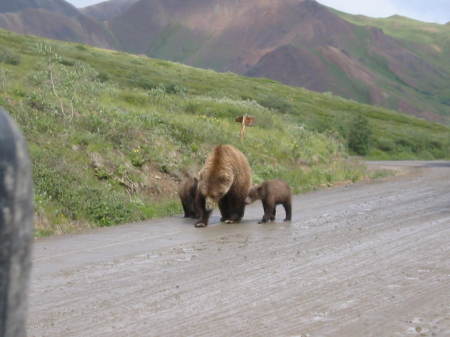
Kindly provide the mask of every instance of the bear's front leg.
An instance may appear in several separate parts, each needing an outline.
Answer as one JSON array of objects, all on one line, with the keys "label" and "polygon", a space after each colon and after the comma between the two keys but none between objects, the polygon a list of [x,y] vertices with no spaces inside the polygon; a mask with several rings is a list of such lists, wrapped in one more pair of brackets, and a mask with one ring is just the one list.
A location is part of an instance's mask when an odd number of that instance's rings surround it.
[{"label": "bear's front leg", "polygon": [[200,228],[208,226],[208,222],[210,215],[212,212],[213,211],[209,211],[205,210],[200,218],[200,219],[195,225],[195,227]]},{"label": "bear's front leg", "polygon": [[263,202],[262,200],[264,210],[264,214],[263,218],[257,223],[265,223],[271,220],[273,216],[274,212],[274,206],[271,205],[267,202],[263,200]]},{"label": "bear's front leg", "polygon": [[202,228],[200,227],[205,227],[208,225],[208,221],[210,216],[212,212],[212,210],[207,210],[206,207],[206,200],[204,196],[200,193],[197,193],[195,200],[196,206],[200,220],[195,223],[195,227]]},{"label": "bear's front leg", "polygon": [[245,204],[243,201],[241,204],[237,205],[234,211],[231,215],[230,219],[232,223],[236,223],[240,222],[244,215],[245,209]]},{"label": "bear's front leg", "polygon": [[218,204],[221,215],[221,217],[220,221],[223,222],[228,222],[226,221],[230,220],[230,207],[229,202],[228,195],[226,195],[221,199],[220,199]]},{"label": "bear's front leg", "polygon": [[258,222],[259,224],[268,222],[268,220],[269,222],[271,217],[270,215],[265,213],[262,219]]}]

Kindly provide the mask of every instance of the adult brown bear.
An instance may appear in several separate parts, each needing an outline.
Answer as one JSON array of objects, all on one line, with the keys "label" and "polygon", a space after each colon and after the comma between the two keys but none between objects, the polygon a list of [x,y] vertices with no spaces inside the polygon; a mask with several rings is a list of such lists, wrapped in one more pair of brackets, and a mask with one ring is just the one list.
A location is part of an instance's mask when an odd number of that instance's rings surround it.
[{"label": "adult brown bear", "polygon": [[203,227],[207,226],[210,215],[214,207],[218,204],[222,216],[221,221],[228,223],[239,222],[244,215],[245,205],[245,199],[251,186],[251,169],[246,157],[241,151],[230,145],[217,145],[209,155],[204,165],[199,174],[198,186],[196,198],[196,204],[200,219],[195,225],[197,227]]}]

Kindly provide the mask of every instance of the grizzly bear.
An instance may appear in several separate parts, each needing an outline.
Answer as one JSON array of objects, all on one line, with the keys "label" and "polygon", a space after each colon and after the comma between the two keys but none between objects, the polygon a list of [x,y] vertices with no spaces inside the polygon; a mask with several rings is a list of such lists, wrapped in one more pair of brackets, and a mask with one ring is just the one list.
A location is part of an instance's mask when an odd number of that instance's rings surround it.
[{"label": "grizzly bear", "polygon": [[276,213],[276,205],[282,204],[284,207],[286,215],[284,221],[291,221],[291,202],[292,194],[289,185],[285,182],[278,179],[265,181],[261,184],[253,186],[250,190],[246,200],[246,204],[250,204],[256,200],[261,200],[264,208],[264,216],[258,223],[264,223],[268,221],[274,221]]},{"label": "grizzly bear", "polygon": [[197,178],[193,177],[187,177],[180,186],[178,193],[179,197],[181,201],[184,212],[184,217],[189,218],[198,218],[198,213],[196,209],[195,202],[196,195],[198,182]]},{"label": "grizzly bear", "polygon": [[217,145],[209,155],[203,167],[199,172],[199,176],[196,200],[197,209],[199,213],[199,221],[194,225],[197,227],[206,227],[211,213],[217,203],[222,216],[221,221],[228,223],[239,222],[244,215],[245,205],[245,200],[251,185],[251,169],[246,157],[241,151],[230,145]]}]

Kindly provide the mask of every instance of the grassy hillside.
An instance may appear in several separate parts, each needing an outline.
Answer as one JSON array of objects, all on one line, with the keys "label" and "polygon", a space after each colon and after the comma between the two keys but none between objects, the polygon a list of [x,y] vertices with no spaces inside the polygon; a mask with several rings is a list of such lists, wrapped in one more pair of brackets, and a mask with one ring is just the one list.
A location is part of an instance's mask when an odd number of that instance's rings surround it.
[{"label": "grassy hillside", "polygon": [[[404,46],[413,50],[432,63],[436,62],[441,65],[446,69],[450,69],[450,61],[447,56],[450,54],[450,25],[439,24],[423,22],[397,15],[386,18],[373,18],[360,15],[353,15],[337,11],[335,11],[339,16],[352,23],[362,26],[368,26],[377,27],[383,30],[386,34],[405,42]],[[416,49],[420,43],[423,49]]]},{"label": "grassy hillside", "polygon": [[[408,49],[429,64],[436,66],[445,72],[443,79],[448,82],[450,74],[450,25],[446,25],[423,22],[396,15],[386,18],[374,18],[358,15],[352,15],[333,10],[342,18],[356,25],[375,27],[382,29],[384,33],[398,40],[404,48]],[[416,92],[418,100],[413,102],[412,106],[424,104],[419,101],[427,101],[434,104],[433,110],[441,114],[449,115],[450,111],[450,87],[443,82],[442,84],[432,83],[425,83],[421,85],[428,89],[421,92]]]},{"label": "grassy hillside", "polygon": [[[253,169],[255,183],[274,176],[285,179],[299,192],[341,181],[355,181],[365,176],[365,169],[347,155],[346,144],[352,133],[351,126],[357,115],[368,120],[371,131],[369,158],[420,158],[427,159],[448,157],[449,129],[443,126],[329,95],[323,95],[283,85],[270,80],[245,78],[231,73],[221,74],[155,59],[80,45],[18,35],[0,30],[0,104],[8,110],[20,125],[28,141],[33,162],[37,217],[37,235],[60,233],[93,226],[104,226],[182,212],[176,196],[177,184],[187,172],[196,172],[213,146],[222,143],[234,144],[247,155]],[[239,126],[233,118],[246,113],[255,116],[258,124],[249,130],[245,142],[239,142]]]}]

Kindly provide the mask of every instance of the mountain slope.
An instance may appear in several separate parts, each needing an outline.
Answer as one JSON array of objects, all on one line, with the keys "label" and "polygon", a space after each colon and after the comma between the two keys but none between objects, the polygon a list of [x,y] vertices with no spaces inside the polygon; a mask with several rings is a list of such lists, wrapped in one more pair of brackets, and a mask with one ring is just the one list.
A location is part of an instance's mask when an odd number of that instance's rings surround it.
[{"label": "mountain slope", "polygon": [[[220,71],[244,71],[256,63],[262,55],[283,45],[295,41],[300,41],[308,46],[313,46],[325,39],[328,43],[337,44],[345,37],[352,34],[352,25],[332,14],[314,1],[304,0],[271,1],[251,0],[240,2],[225,0],[189,0],[185,1],[173,0],[166,1],[158,0],[140,0],[120,16],[111,21],[111,28],[125,48],[135,52],[147,52],[154,56],[164,56],[174,48],[186,53],[177,56],[182,60],[194,65],[211,66]],[[192,44],[200,46],[190,53],[189,48]],[[336,36],[329,36],[327,32],[331,30],[335,32]],[[134,33],[130,41],[130,32]]]},{"label": "mountain slope", "polygon": [[111,1],[106,1],[80,9],[83,14],[90,16],[100,21],[106,21],[111,20],[116,17],[120,15],[130,8],[130,7],[139,0],[109,0]]},{"label": "mountain slope", "polygon": [[[363,102],[385,106],[433,120],[446,121],[450,116],[450,106],[445,104],[447,97],[445,90],[450,84],[450,71],[443,63],[426,56],[425,46],[420,44],[420,51],[409,42],[386,34],[381,29],[352,22],[312,0],[274,0],[270,1],[250,0],[243,2],[227,0],[167,0],[140,0],[110,22],[111,29],[125,50],[221,71],[231,71],[252,76],[272,78],[286,83],[320,91],[327,91]],[[446,50],[444,56],[450,55]]]},{"label": "mountain slope", "polygon": [[0,0],[0,27],[15,32],[22,34],[30,34],[62,40],[85,43],[107,48],[112,48],[118,45],[112,35],[105,26],[92,18],[80,13],[76,8],[63,0],[22,0],[18,1]]},{"label": "mountain slope", "polygon": [[450,61],[446,54],[450,52],[450,24],[443,25],[423,22],[408,18],[396,15],[386,18],[374,18],[358,15],[351,15],[338,11],[334,11],[337,15],[350,22],[360,26],[370,26],[380,28],[387,34],[403,42],[404,47],[411,49],[425,58],[438,63],[445,67],[449,67]]},{"label": "mountain slope", "polygon": [[65,1],[59,0],[0,0],[0,13],[19,12],[25,9],[44,9],[48,10],[52,12],[57,12],[69,16],[74,16],[78,15],[77,9],[72,5]]},{"label": "mountain slope", "polygon": [[61,0],[22,0],[15,2],[0,0],[1,8],[12,12],[0,14],[0,27],[24,34],[31,34],[123,50],[224,72],[229,71],[255,77],[266,77],[319,92],[328,92],[358,101],[401,111],[429,120],[450,123],[450,26],[424,23],[397,16],[386,19],[374,19],[342,13],[323,6],[312,0],[112,0],[79,10]]},{"label": "mountain slope", "polygon": [[[446,112],[450,103],[450,87],[448,82],[450,78],[450,24],[443,25],[423,22],[399,16],[394,16],[384,19],[377,19],[360,16],[349,15],[341,12],[335,12],[348,21],[358,25],[369,25],[383,30],[387,34],[397,39],[406,48],[430,64],[437,65],[442,77],[446,80],[443,86],[442,82],[431,92],[435,101],[441,104],[439,108]],[[426,99],[431,99],[429,94]]]}]

